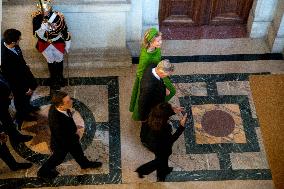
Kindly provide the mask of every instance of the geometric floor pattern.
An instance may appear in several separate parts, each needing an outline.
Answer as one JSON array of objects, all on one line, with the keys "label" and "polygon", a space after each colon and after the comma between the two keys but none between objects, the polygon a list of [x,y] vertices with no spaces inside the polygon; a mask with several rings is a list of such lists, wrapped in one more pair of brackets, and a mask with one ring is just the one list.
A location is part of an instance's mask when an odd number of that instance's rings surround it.
[{"label": "geometric floor pattern", "polygon": [[[172,80],[176,85],[178,91],[179,101],[174,103],[185,108],[189,118],[187,127],[184,132],[185,154],[191,156],[212,156],[211,160],[208,164],[218,164],[215,166],[204,167],[199,170],[192,170],[174,171],[166,181],[212,180],[223,180],[248,179],[253,180],[257,179],[262,180],[271,179],[271,174],[266,161],[265,154],[260,146],[259,125],[255,114],[255,110],[249,87],[248,80],[249,74],[235,74],[216,74],[171,76]],[[263,75],[269,73],[259,73]]]},{"label": "geometric floor pattern", "polygon": [[[232,180],[271,180],[271,175],[263,147],[260,131],[248,81],[249,73],[235,73],[230,74],[207,74],[185,75],[173,75],[171,79],[176,87],[177,91],[176,97],[170,102],[178,106],[183,106],[188,114],[188,120],[185,131],[174,145],[172,154],[169,165],[174,167],[174,171],[167,177],[165,181],[173,182],[202,180],[203,181]],[[39,167],[48,157],[50,153],[48,146],[48,129],[46,121],[24,124],[21,131],[35,136],[31,142],[19,145],[12,143],[14,150],[13,155],[18,156],[34,163],[33,168],[27,172],[20,171],[16,174],[10,175],[7,167],[3,164],[0,168],[1,177],[0,184],[1,188],[19,188],[24,187],[31,188],[47,186],[90,185],[109,183],[117,184],[122,183],[121,156],[120,123],[118,77],[85,77],[83,78],[70,78],[70,87],[65,89],[74,100],[74,108],[77,114],[76,124],[82,127],[81,142],[85,153],[89,159],[93,158],[103,162],[103,167],[98,170],[92,170],[82,171],[72,158],[67,156],[64,163],[58,167],[60,174],[53,182],[47,183],[37,179],[36,174]],[[32,103],[41,106],[41,120],[45,120],[50,101],[48,88],[45,84],[46,79],[38,79],[41,84],[34,97]],[[178,123],[178,116],[173,116],[170,121],[175,129]]]}]

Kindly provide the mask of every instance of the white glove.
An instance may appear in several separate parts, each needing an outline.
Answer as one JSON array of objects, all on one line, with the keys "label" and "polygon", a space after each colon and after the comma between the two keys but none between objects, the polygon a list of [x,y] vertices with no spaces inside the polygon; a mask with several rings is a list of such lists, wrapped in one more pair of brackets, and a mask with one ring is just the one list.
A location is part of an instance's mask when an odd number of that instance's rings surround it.
[{"label": "white glove", "polygon": [[50,30],[49,29],[49,26],[47,22],[44,22],[41,24],[41,28],[39,29],[46,31]]},{"label": "white glove", "polygon": [[69,53],[69,50],[71,46],[71,40],[67,41],[65,41],[65,49],[66,53]]}]

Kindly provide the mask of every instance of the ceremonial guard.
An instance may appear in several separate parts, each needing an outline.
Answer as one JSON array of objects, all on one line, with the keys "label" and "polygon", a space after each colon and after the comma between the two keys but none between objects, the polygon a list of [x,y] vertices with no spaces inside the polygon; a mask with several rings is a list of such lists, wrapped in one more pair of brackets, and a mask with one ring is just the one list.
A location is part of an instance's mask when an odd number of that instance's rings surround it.
[{"label": "ceremonial guard", "polygon": [[65,86],[66,82],[63,75],[63,66],[64,52],[68,53],[70,48],[71,42],[71,37],[69,32],[65,21],[64,16],[61,12],[53,11],[52,6],[50,0],[39,0],[39,3],[37,5],[38,9],[41,9],[32,14],[33,20],[33,32],[34,36],[38,39],[36,46],[37,50],[46,58],[50,75],[50,85],[51,89],[55,90],[59,90],[61,87]]}]

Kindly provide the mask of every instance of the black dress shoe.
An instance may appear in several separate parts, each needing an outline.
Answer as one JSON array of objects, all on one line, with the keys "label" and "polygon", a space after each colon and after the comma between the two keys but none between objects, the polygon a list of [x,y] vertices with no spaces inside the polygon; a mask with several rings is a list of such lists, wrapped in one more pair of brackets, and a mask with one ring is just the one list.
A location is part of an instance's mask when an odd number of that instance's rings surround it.
[{"label": "black dress shoe", "polygon": [[164,175],[157,177],[157,182],[164,182],[166,178],[166,176],[172,172],[173,171],[173,167],[168,167],[165,171]]},{"label": "black dress shoe", "polygon": [[44,171],[39,170],[37,173],[37,176],[40,178],[53,179],[59,175],[59,172],[57,170],[53,169],[54,170]]},{"label": "black dress shoe", "polygon": [[31,167],[32,167],[32,163],[18,163],[13,166],[9,168],[13,171],[15,171],[25,169],[27,169]]},{"label": "black dress shoe", "polygon": [[168,167],[167,172],[167,174],[171,173],[173,171],[173,167]]},{"label": "black dress shoe", "polygon": [[16,139],[13,139],[17,142],[27,142],[31,140],[32,140],[33,136],[29,135],[20,135],[14,138]]},{"label": "black dress shoe", "polygon": [[101,162],[93,161],[94,162],[91,161],[85,164],[86,165],[81,166],[81,169],[94,168],[98,168],[102,166],[102,163]]},{"label": "black dress shoe", "polygon": [[137,170],[134,171],[137,172],[139,178],[144,178],[144,175]]},{"label": "black dress shoe", "polygon": [[158,177],[157,180],[157,182],[165,182],[165,177]]}]

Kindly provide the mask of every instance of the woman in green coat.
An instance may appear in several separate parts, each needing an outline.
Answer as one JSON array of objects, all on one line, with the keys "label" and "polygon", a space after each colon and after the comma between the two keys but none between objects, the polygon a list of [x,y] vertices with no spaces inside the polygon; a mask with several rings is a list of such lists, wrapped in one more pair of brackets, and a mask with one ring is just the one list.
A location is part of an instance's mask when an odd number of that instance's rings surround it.
[{"label": "woman in green coat", "polygon": [[[132,93],[129,110],[131,112],[133,112],[132,117],[132,119],[136,121],[140,121],[140,116],[138,110],[138,103],[140,91],[140,85],[141,79],[145,70],[151,63],[158,64],[161,60],[161,49],[160,49],[162,42],[162,38],[161,34],[158,30],[154,28],[150,28],[145,32],[143,40],[140,54],[138,67],[136,73],[136,77],[132,92]],[[175,94],[176,92],[175,88],[168,77],[167,77],[163,79],[163,81],[167,89],[167,94],[165,100],[165,102],[169,101]]]}]

